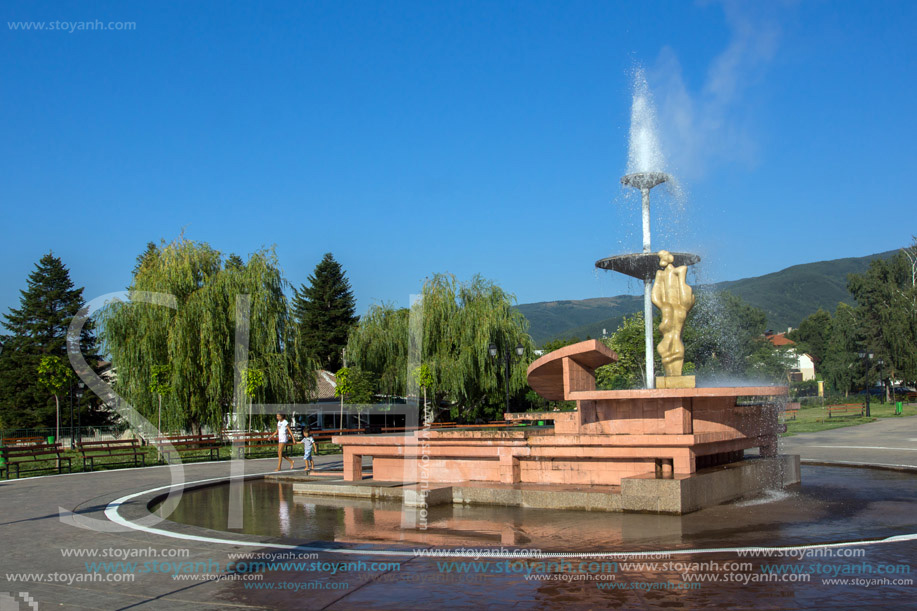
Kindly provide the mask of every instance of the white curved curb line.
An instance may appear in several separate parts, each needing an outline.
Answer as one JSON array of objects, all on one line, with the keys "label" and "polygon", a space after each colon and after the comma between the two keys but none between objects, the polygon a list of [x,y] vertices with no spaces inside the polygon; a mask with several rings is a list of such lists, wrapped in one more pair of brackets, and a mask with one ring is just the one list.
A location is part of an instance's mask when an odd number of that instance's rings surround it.
[{"label": "white curved curb line", "polygon": [[[917,541],[917,533],[893,536],[877,540],[858,541],[779,547],[726,547],[722,548],[580,553],[556,552],[540,553],[527,556],[505,553],[480,555],[443,552],[439,554],[418,554],[413,551],[356,549],[301,546],[251,541],[243,541],[177,533],[158,528],[137,524],[122,517],[119,512],[120,506],[135,498],[146,494],[167,490],[179,485],[184,487],[200,484],[235,479],[230,477],[218,477],[180,484],[162,486],[134,493],[119,498],[106,505],[105,516],[111,521],[122,526],[151,534],[189,541],[252,547],[365,556],[452,558],[472,558],[530,560],[540,558],[602,558],[656,556],[664,554],[675,555],[752,552],[784,552],[792,550],[824,549],[857,546],[863,546],[910,541]],[[241,478],[263,476],[263,474],[246,474]],[[763,555],[749,557],[767,557]]]}]

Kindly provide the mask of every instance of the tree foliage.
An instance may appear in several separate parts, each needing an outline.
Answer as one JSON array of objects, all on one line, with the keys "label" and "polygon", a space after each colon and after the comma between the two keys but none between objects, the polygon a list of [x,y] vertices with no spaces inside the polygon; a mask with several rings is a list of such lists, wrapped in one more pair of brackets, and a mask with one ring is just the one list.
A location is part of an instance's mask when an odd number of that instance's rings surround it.
[{"label": "tree foliage", "polygon": [[355,314],[355,302],[350,284],[341,266],[333,257],[331,253],[326,253],[309,278],[309,285],[303,284],[298,290],[294,290],[293,312],[302,345],[318,362],[321,366],[332,371],[340,367],[342,360],[341,350],[346,346],[349,331],[358,320]]},{"label": "tree foliage", "polygon": [[[795,358],[791,353],[776,348],[764,339],[766,314],[736,296],[726,292],[713,293],[703,292],[697,294],[697,303],[688,316],[683,332],[686,355],[683,375],[698,375],[704,383],[749,383],[761,381],[786,382],[786,375]],[[620,326],[605,342],[618,356],[618,362],[598,368],[596,374],[597,386],[601,389],[645,388],[645,357],[644,320],[641,312],[624,318]],[[654,317],[653,355],[655,371],[661,373],[661,360],[655,348],[662,339],[658,329],[659,315]]]},{"label": "tree foliage", "polygon": [[[617,362],[596,369],[596,381],[598,389],[625,389],[646,387],[645,327],[643,313],[638,313],[630,317],[625,316],[621,324],[608,339],[602,341],[618,355]],[[661,360],[655,348],[661,339],[661,335],[658,329],[658,317],[654,323],[653,353],[655,370],[661,372]]]},{"label": "tree foliage", "polygon": [[153,365],[151,369],[151,379],[148,387],[150,392],[156,395],[168,395],[171,391],[171,387],[169,383],[171,376],[171,368],[167,365]]},{"label": "tree foliage", "polygon": [[250,366],[242,371],[242,382],[245,394],[250,400],[254,400],[257,396],[261,388],[265,386],[264,373],[261,371]]},{"label": "tree foliage", "polygon": [[854,308],[848,304],[840,303],[837,307],[830,328],[830,334],[826,340],[825,357],[820,365],[819,369],[831,391],[838,393],[848,394],[858,379],[857,371],[854,367],[857,359],[856,354],[858,346],[858,328],[857,315]]},{"label": "tree foliage", "polygon": [[[866,272],[848,276],[848,287],[856,302],[855,308],[840,302],[832,318],[825,312],[818,312],[805,320],[791,337],[799,340],[802,347],[818,352],[819,343],[824,342],[823,355],[817,365],[831,392],[846,394],[866,384],[867,378],[872,381],[882,378],[888,383],[893,380],[914,382],[917,378],[917,238],[913,244],[892,257],[872,261]],[[875,356],[868,367],[857,354],[861,352],[872,352]]]},{"label": "tree foliage", "polygon": [[831,314],[820,308],[802,321],[798,328],[787,334],[787,338],[797,343],[797,350],[813,357],[817,363],[823,362],[826,356],[827,345],[831,334],[831,327],[832,321]]},{"label": "tree foliage", "polygon": [[434,379],[432,371],[428,364],[422,364],[414,369],[412,373],[415,382],[420,388],[427,389],[432,388],[434,383]]},{"label": "tree foliage", "polygon": [[[459,282],[452,274],[438,274],[425,282],[418,311],[423,310],[419,362],[429,367],[432,379],[428,388],[432,390],[435,404],[449,404],[450,417],[471,420],[500,415],[504,406],[503,390],[504,378],[502,359],[492,359],[487,352],[489,344],[496,343],[500,355],[522,342],[526,356],[512,361],[510,372],[510,392],[515,395],[526,388],[525,370],[532,357],[532,342],[527,332],[527,321],[513,306],[515,298],[493,283],[477,275],[469,282]],[[361,369],[377,374],[381,392],[403,396],[407,391],[409,309],[396,309],[389,305],[375,305],[351,332],[346,353]]]},{"label": "tree foliage", "polygon": [[175,296],[177,309],[150,303],[112,303],[102,314],[103,337],[117,374],[116,390],[148,418],[153,415],[156,403],[149,385],[156,363],[170,363],[168,385],[172,390],[163,402],[164,428],[200,430],[202,425],[218,428],[244,389],[235,390],[235,335],[236,321],[237,297],[247,295],[250,303],[248,348],[248,367],[263,374],[263,396],[266,401],[280,403],[307,400],[315,379],[310,370],[303,370],[299,344],[292,328],[287,300],[282,290],[285,284],[272,249],[255,252],[243,266],[224,266],[220,253],[206,244],[180,238],[144,257],[132,280],[130,292],[146,291]]},{"label": "tree foliage", "polygon": [[69,364],[64,362],[61,356],[45,355],[41,359],[36,371],[38,384],[55,399],[55,440],[59,440],[60,434],[60,406],[59,401],[61,392],[68,384],[74,374]]},{"label": "tree foliage", "polygon": [[59,394],[62,389],[68,384],[73,373],[72,369],[63,361],[61,357],[48,355],[42,358],[36,372],[38,375],[38,382],[41,387],[52,394]]},{"label": "tree foliage", "polygon": [[335,396],[346,399],[348,403],[357,404],[369,404],[373,402],[375,391],[374,379],[372,373],[363,371],[354,367],[345,367],[338,370],[335,376],[337,384],[335,391]]},{"label": "tree foliage", "polygon": [[917,288],[914,284],[913,268],[908,256],[902,252],[890,259],[873,261],[866,273],[850,275],[848,286],[856,301],[861,343],[863,348],[876,354],[876,364],[880,358],[887,364],[884,374],[911,380],[917,379],[917,313],[914,308],[917,301]]},{"label": "tree foliage", "polygon": [[684,338],[686,349],[686,360],[694,363],[698,376],[716,379],[744,378],[748,374],[757,353],[761,350],[767,319],[764,311],[749,304],[737,296],[726,291],[714,292],[705,291],[698,294],[697,303],[688,316]]},{"label": "tree foliage", "polygon": [[542,352],[546,354],[567,346],[584,341],[576,337],[571,337],[569,338],[557,338],[544,342],[541,348]]}]

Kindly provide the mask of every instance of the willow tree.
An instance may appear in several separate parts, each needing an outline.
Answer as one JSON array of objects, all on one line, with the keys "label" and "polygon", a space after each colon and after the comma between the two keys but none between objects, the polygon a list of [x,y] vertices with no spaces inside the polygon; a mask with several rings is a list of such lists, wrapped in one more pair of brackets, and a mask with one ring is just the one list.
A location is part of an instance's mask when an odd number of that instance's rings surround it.
[{"label": "willow tree", "polygon": [[[468,282],[459,282],[451,274],[439,274],[425,282],[419,307],[422,311],[422,324],[419,366],[427,366],[432,378],[425,387],[432,392],[436,402],[450,404],[450,417],[469,420],[495,416],[503,412],[504,364],[502,358],[491,359],[487,348],[492,342],[498,346],[499,355],[521,343],[526,349],[525,357],[511,361],[510,392],[515,395],[526,388],[525,369],[531,358],[533,346],[524,316],[513,307],[516,298],[495,284],[477,275]],[[406,393],[408,377],[408,346],[409,310],[382,305],[372,307],[350,334],[347,349],[348,359],[361,369],[375,373],[380,379],[380,390],[392,394]]]},{"label": "willow tree", "polygon": [[397,309],[389,304],[374,304],[360,321],[359,325],[350,331],[346,353],[357,367],[375,373],[378,378],[378,388],[381,393],[391,396],[400,396],[406,393],[406,372],[408,365],[408,347],[409,313],[408,309]]},{"label": "willow tree", "polygon": [[[288,303],[283,291],[285,285],[273,250],[256,251],[242,266],[236,260],[225,266],[220,253],[208,245],[181,238],[144,253],[134,273],[129,293],[141,291],[173,295],[175,308],[149,303],[112,303],[102,315],[102,337],[116,372],[116,390],[150,420],[153,416],[157,398],[150,385],[157,364],[169,363],[168,395],[163,398],[163,426],[170,430],[189,428],[198,432],[204,424],[217,429],[235,402],[243,396],[243,389],[235,387],[243,369],[236,370],[235,351],[237,321],[248,327],[248,368],[262,372],[264,384],[258,396],[267,403],[283,403],[306,400],[315,381],[311,371],[303,371],[298,356],[299,346],[292,331]],[[238,296],[247,295],[248,304],[240,310],[249,320],[236,320]]]}]

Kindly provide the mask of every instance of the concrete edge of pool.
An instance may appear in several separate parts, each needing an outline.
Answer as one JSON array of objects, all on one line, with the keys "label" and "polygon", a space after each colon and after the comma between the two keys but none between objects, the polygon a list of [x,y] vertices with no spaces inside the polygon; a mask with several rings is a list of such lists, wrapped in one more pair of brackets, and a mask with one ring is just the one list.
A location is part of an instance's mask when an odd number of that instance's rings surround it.
[{"label": "concrete edge of pool", "polygon": [[800,459],[798,455],[781,455],[774,457],[759,457],[701,470],[692,475],[657,478],[651,473],[622,478],[620,486],[580,486],[541,484],[502,484],[491,482],[432,483],[365,480],[357,482],[341,480],[317,480],[303,472],[268,474],[265,479],[292,483],[294,494],[372,499],[400,502],[406,507],[429,507],[446,504],[513,506],[541,509],[652,513],[679,515],[761,493],[770,488],[787,486],[800,483]]}]

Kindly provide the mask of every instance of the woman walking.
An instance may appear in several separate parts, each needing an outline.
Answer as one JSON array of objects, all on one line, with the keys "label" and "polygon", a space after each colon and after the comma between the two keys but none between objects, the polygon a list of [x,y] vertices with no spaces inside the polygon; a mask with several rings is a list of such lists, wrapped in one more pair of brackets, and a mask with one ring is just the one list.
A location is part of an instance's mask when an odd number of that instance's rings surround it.
[{"label": "woman walking", "polygon": [[[270,436],[270,438],[276,437],[278,441],[278,455],[277,472],[282,471],[282,462],[284,458],[283,453],[285,446],[292,441],[292,432],[286,419],[284,414],[277,414],[277,431]],[[291,459],[287,457],[291,470],[295,462]]]}]

